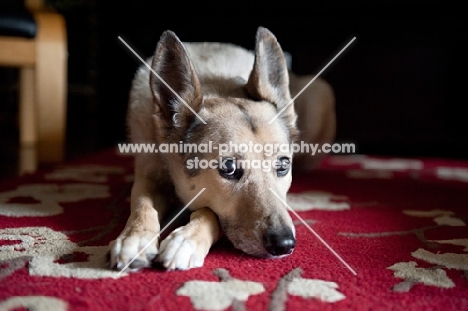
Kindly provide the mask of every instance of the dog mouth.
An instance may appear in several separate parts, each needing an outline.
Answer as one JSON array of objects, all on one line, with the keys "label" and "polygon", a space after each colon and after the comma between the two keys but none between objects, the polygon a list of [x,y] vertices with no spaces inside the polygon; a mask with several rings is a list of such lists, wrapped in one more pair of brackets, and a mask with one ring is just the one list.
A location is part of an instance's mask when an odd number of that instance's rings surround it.
[{"label": "dog mouth", "polygon": [[279,259],[287,257],[294,253],[294,249],[290,249],[287,253],[278,255],[274,255],[269,253],[268,250],[264,249],[262,253],[256,253],[256,254],[244,252],[247,254],[252,256],[261,258],[266,259]]},{"label": "dog mouth", "polygon": [[288,250],[287,253],[283,254],[275,255],[271,254],[264,248],[263,247],[259,250],[258,248],[254,249],[251,248],[253,247],[246,247],[243,245],[236,245],[234,244],[235,247],[240,250],[249,255],[265,259],[280,259],[286,257],[290,255],[294,252],[294,249]]},{"label": "dog mouth", "polygon": [[[267,234],[263,234],[261,230],[257,230],[249,228],[228,226],[225,222],[221,222],[221,227],[224,233],[234,246],[236,248],[249,255],[261,258],[270,259],[276,259],[283,258],[292,254],[295,247],[295,239],[290,229],[283,229],[283,231],[278,231],[282,234]],[[281,233],[283,232],[288,232],[286,235]]]},{"label": "dog mouth", "polygon": [[271,254],[256,256],[257,257],[258,257],[266,259],[279,259],[284,258],[290,256],[293,252],[295,250],[291,250],[290,253],[281,255],[271,255]]}]

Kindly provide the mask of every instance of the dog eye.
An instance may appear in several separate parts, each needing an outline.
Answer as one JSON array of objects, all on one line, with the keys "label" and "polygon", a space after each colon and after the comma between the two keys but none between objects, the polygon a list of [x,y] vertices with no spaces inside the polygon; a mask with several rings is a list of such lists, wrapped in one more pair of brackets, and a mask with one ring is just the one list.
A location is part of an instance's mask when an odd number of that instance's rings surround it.
[{"label": "dog eye", "polygon": [[234,179],[239,180],[242,176],[243,172],[242,168],[238,167],[237,167],[235,159],[229,158],[227,158],[222,160],[220,164],[218,169],[221,176],[227,179]]},{"label": "dog eye", "polygon": [[291,167],[291,162],[289,158],[285,157],[281,157],[278,161],[277,170],[276,168],[277,173],[277,176],[281,177],[287,175]]}]

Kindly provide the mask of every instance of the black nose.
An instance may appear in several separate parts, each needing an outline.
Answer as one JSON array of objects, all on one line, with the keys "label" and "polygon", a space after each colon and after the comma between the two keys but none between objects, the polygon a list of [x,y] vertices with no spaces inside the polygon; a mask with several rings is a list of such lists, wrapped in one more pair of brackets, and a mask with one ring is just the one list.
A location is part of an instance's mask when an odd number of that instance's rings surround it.
[{"label": "black nose", "polygon": [[291,254],[295,246],[296,241],[291,230],[290,229],[286,229],[279,232],[273,232],[267,233],[264,237],[264,245],[269,254],[275,256]]}]

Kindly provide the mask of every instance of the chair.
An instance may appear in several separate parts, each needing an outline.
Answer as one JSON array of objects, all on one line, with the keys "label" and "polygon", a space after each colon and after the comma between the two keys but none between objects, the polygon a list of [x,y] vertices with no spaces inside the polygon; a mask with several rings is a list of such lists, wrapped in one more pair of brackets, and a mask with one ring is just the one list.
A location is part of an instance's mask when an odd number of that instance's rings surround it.
[{"label": "chair", "polygon": [[19,167],[20,173],[33,172],[41,163],[55,163],[63,161],[65,152],[66,103],[67,85],[67,40],[65,20],[62,15],[48,9],[44,5],[42,1],[34,0],[24,1],[12,0],[2,0],[0,4],[0,66],[7,66],[18,67],[20,72],[19,95],[19,120],[20,154]]}]

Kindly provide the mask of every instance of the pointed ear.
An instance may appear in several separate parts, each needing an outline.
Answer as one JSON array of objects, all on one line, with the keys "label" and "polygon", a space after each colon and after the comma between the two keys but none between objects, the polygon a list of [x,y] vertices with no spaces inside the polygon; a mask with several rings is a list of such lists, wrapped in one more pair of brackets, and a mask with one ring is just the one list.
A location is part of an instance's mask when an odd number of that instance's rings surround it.
[{"label": "pointed ear", "polygon": [[[263,27],[259,27],[256,35],[255,58],[254,65],[247,84],[247,92],[255,99],[268,101],[275,105],[278,112],[291,102],[291,97],[289,87],[289,74],[286,61],[282,50],[275,36],[267,29]],[[297,136],[296,121],[297,117],[294,110],[294,105],[290,104],[279,116],[283,119],[290,130],[291,136]]]},{"label": "pointed ear", "polygon": [[202,102],[202,95],[199,80],[184,45],[172,31],[165,31],[162,35],[159,41],[153,57],[151,66],[154,72],[150,72],[150,85],[154,100],[156,121],[159,128],[164,128],[168,130],[173,127],[176,131],[182,131],[188,127],[196,116],[192,111],[199,112]]}]

